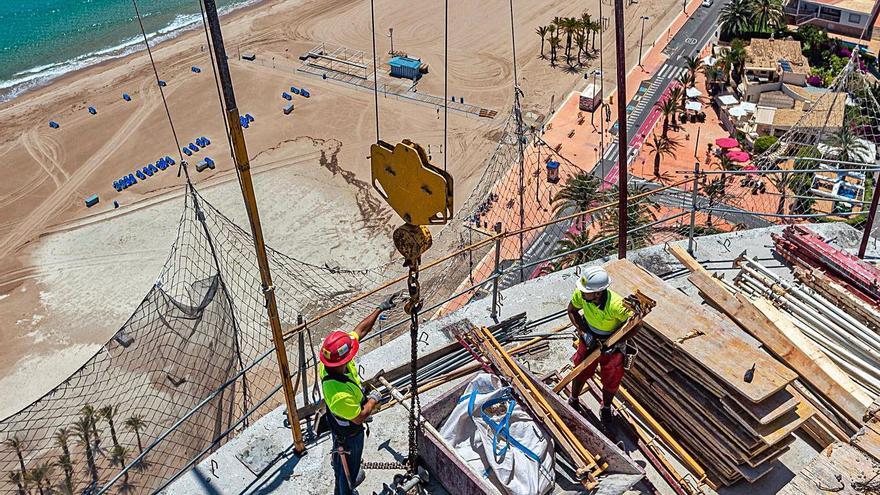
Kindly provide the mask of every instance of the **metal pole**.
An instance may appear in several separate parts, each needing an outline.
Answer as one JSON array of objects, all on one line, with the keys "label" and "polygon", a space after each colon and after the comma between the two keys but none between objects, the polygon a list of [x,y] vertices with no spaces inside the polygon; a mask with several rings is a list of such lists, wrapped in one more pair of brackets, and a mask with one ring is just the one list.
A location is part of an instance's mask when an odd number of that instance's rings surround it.
[{"label": "metal pole", "polygon": [[[308,389],[309,389],[308,378],[308,369],[306,357],[305,332],[304,329],[299,332],[298,337],[299,365],[299,380],[302,386],[303,405],[309,404]],[[306,418],[307,431],[311,440],[314,436],[314,433],[311,422],[311,418]],[[297,325],[300,326],[304,325],[304,319],[301,314],[297,316]]]},{"label": "metal pole", "polygon": [[697,127],[697,133],[696,137],[694,154],[694,158],[698,158],[698,148],[700,137],[700,133],[701,127]]},{"label": "metal pole", "polygon": [[643,39],[645,22],[648,18],[647,16],[641,16],[642,23],[641,28],[639,46],[639,52],[638,63],[639,67],[643,67],[642,66]]},{"label": "metal pole", "polygon": [[623,260],[626,256],[627,228],[628,213],[627,202],[628,198],[627,183],[627,164],[628,142],[626,125],[627,121],[626,110],[626,75],[624,25],[624,9],[623,0],[615,0],[615,21],[617,72],[619,146],[618,161],[619,188],[618,211],[618,258]]},{"label": "metal pole", "polygon": [[515,95],[514,108],[517,130],[516,134],[518,147],[519,161],[519,186],[518,190],[519,200],[519,221],[520,225],[519,242],[519,270],[520,282],[524,281],[524,275],[522,267],[524,252],[524,197],[525,188],[524,181],[525,168],[524,167],[524,154],[522,109],[520,100],[521,92],[518,81],[515,39],[513,0],[509,1],[512,48],[512,53],[514,88]]},{"label": "metal pole", "polygon": [[298,454],[304,453],[305,449],[296,410],[296,404],[287,355],[280,322],[274,288],[272,281],[252,179],[246,145],[239,119],[240,115],[237,108],[215,0],[203,0],[206,16],[210,30],[210,35],[222,90],[235,161],[240,180],[240,185],[251,229],[269,321],[271,329],[287,411],[287,417],[290,424],[295,450]]},{"label": "metal pole", "polygon": [[694,172],[692,196],[692,201],[690,217],[690,224],[688,244],[687,252],[692,255],[694,254],[695,217],[697,208],[698,184],[700,163],[697,161],[694,165]]},{"label": "metal pole", "polygon": [[495,263],[494,272],[496,276],[492,282],[492,300],[491,313],[490,315],[493,321],[498,322],[498,315],[499,283],[501,272],[500,262],[501,256],[501,237],[497,237],[495,243]]},{"label": "metal pole", "polygon": [[858,258],[863,259],[865,255],[869,238],[870,238],[874,223],[878,206],[878,199],[880,199],[880,194],[878,194],[878,187],[880,187],[880,173],[875,172],[874,177],[874,186],[871,203],[863,234],[858,253]]}]

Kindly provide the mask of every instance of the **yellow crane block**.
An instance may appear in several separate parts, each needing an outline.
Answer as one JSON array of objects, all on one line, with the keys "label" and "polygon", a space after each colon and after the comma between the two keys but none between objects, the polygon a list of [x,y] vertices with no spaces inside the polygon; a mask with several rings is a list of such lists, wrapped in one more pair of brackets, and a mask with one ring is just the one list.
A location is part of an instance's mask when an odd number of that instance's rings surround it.
[{"label": "yellow crane block", "polygon": [[438,225],[447,223],[452,216],[453,198],[453,180],[450,174],[439,168],[430,164],[425,150],[418,144],[406,139],[394,146],[381,140],[371,146],[371,170],[373,186],[380,195],[407,224],[418,225]]}]

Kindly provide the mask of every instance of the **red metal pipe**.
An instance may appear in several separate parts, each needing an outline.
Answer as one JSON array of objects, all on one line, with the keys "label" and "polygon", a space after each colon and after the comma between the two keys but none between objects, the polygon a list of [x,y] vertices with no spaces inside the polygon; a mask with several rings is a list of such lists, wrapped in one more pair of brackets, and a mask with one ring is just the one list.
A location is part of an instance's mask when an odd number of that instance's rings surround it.
[{"label": "red metal pipe", "polygon": [[615,14],[616,58],[617,89],[618,103],[618,133],[619,150],[618,159],[618,182],[619,186],[618,221],[619,226],[618,239],[618,259],[626,258],[627,247],[628,194],[627,187],[628,172],[627,167],[628,143],[627,135],[626,94],[626,51],[624,37],[624,9],[623,0],[615,0],[614,10]]}]

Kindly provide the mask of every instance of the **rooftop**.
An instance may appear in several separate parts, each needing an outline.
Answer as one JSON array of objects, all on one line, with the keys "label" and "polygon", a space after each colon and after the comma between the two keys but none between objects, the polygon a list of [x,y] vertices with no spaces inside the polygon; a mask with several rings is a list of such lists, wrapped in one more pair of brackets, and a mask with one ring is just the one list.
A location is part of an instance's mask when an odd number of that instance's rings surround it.
[{"label": "rooftop", "polygon": [[407,57],[399,56],[395,56],[389,61],[389,65],[393,67],[400,67],[412,69],[417,69],[421,66],[421,62],[419,59],[415,59]]},{"label": "rooftop", "polygon": [[805,74],[809,72],[810,68],[807,60],[802,54],[800,42],[793,40],[753,39],[746,49],[746,69],[753,69],[776,70],[779,65],[787,72],[793,72]]},{"label": "rooftop", "polygon": [[[279,408],[264,417],[219,449],[163,492],[169,495],[197,493],[225,494],[256,493],[325,494],[332,483],[329,455],[330,446],[327,437],[308,444],[308,454],[301,458],[293,454],[289,429],[282,426],[284,415]],[[499,319],[505,319],[525,311],[530,321],[553,317],[566,303],[579,270],[588,265],[602,264],[603,260],[596,260],[585,265],[550,274],[503,290],[504,302]],[[767,241],[770,232],[781,232],[780,226],[697,238],[695,257],[713,272],[730,276],[737,273],[731,262],[743,250],[760,259],[772,259],[773,254]],[[399,460],[406,454],[406,413],[400,406],[378,413],[371,425],[372,434],[366,440],[363,460],[382,462]],[[752,484],[740,483],[725,489],[724,494],[776,493],[816,456],[817,451],[797,433],[794,443],[774,462],[776,467]],[[628,258],[702,304],[703,300],[694,286],[688,282],[688,272],[660,245],[629,253]],[[420,353],[433,350],[453,341],[442,329],[457,321],[467,319],[477,325],[491,325],[488,300],[480,300],[440,319],[425,323],[422,328],[431,338],[420,344]],[[408,355],[409,335],[404,335],[359,358],[363,376],[371,376],[380,369],[390,369],[405,362]],[[547,353],[529,357],[529,368],[537,374],[558,369],[571,355],[570,340],[551,341]],[[859,239],[859,232],[843,223],[833,224],[814,224],[807,226],[843,249],[854,249]],[[386,489],[396,471],[368,470],[365,483],[358,488],[361,493],[395,493]],[[674,493],[637,451],[627,444],[625,451],[645,467],[647,477],[661,495],[670,495]],[[456,385],[457,381],[421,395],[421,403],[425,406],[446,390]],[[773,263],[769,268],[787,280],[792,280],[792,274],[785,265]],[[532,330],[543,333],[559,325],[560,320],[553,319]],[[641,482],[625,493],[632,495],[653,492]],[[448,493],[434,483],[427,487],[426,492],[432,494]],[[741,330],[739,335],[751,345],[760,345]],[[556,494],[571,493],[570,488],[552,492]]]},{"label": "rooftop", "polygon": [[792,127],[800,122],[802,127],[817,128],[823,127],[830,128],[840,128],[843,124],[845,105],[845,93],[838,93],[838,97],[834,97],[833,92],[828,95],[817,99],[815,103],[794,101],[794,108],[773,108],[765,106],[761,106],[756,114],[757,123],[771,125],[778,127]]},{"label": "rooftop", "polygon": [[872,13],[874,8],[876,7],[876,0],[807,0],[813,4],[833,7],[835,8],[868,14]]}]

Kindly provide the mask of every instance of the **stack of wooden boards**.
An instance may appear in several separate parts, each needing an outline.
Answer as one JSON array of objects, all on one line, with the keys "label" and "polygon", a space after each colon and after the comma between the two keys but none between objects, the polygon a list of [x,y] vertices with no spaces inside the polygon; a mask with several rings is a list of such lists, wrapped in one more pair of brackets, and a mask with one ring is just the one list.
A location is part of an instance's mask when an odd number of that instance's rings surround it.
[{"label": "stack of wooden boards", "polygon": [[[815,411],[790,384],[798,376],[767,354],[730,319],[700,304],[657,277],[626,260],[618,260],[605,266],[612,278],[612,289],[621,294],[629,294],[639,290],[658,304],[645,318],[641,330],[632,338],[640,350],[633,368],[623,381],[629,391],[704,467],[709,485],[715,488],[744,480],[754,482],[772,469],[774,460],[789,448],[794,439],[792,433]],[[754,378],[745,380],[749,369]]]}]

